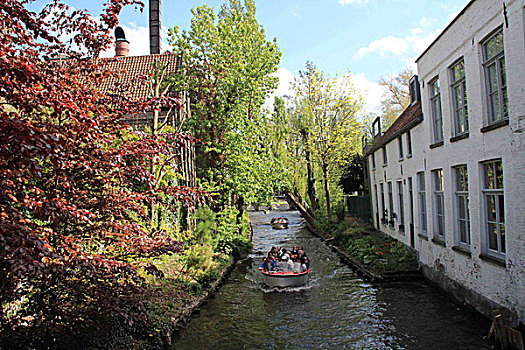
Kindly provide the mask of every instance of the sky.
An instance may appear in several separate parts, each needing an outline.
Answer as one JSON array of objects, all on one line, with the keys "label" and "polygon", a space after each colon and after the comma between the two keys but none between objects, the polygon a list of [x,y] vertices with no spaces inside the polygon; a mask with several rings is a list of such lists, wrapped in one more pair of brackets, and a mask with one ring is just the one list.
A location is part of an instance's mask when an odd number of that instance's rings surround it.
[{"label": "sky", "polygon": [[[365,99],[364,113],[377,114],[380,101],[385,91],[377,83],[381,78],[398,72],[407,66],[416,69],[415,60],[461,10],[465,7],[469,0],[256,0],[258,22],[264,27],[268,40],[276,38],[283,54],[277,75],[280,79],[280,85],[276,92],[279,96],[288,93],[294,78],[304,68],[307,61],[312,61],[318,68],[331,76],[349,74],[353,83]],[[167,43],[167,29],[176,26],[186,30],[190,24],[192,8],[206,4],[218,11],[225,0],[162,0],[161,22],[163,29],[163,42],[162,51],[170,49]],[[131,7],[125,8],[119,17],[120,22],[130,43],[130,55],[143,55],[149,53],[148,24],[148,1],[144,1],[147,7],[142,13]],[[65,0],[71,7],[87,9],[94,16],[99,14],[104,0]],[[48,1],[38,0],[32,6],[36,9]],[[115,54],[112,49],[106,56]]]}]

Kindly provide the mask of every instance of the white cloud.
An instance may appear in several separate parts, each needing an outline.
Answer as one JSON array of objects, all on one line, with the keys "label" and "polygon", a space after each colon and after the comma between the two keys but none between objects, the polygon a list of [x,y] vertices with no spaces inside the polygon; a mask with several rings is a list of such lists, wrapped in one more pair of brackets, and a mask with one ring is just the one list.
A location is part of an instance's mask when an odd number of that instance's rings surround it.
[{"label": "white cloud", "polygon": [[359,49],[357,53],[357,57],[363,57],[370,54],[377,53],[382,56],[386,56],[388,54],[400,55],[404,53],[409,49],[409,45],[405,39],[396,37],[390,35],[386,37],[381,38],[372,42],[366,47]]},{"label": "white cloud", "polygon": [[294,14],[292,15],[300,20],[302,19],[302,15],[294,11],[293,13]]},{"label": "white cloud", "polygon": [[[407,54],[414,56],[417,56],[425,50],[439,34],[442,30],[441,28],[436,30],[430,30],[438,20],[433,18],[423,17],[420,21],[420,26],[410,29],[410,34],[403,37],[389,35],[371,42],[368,46],[360,48],[357,52],[355,57],[358,58],[374,54],[384,57],[393,55],[398,56],[402,56],[401,59],[407,59]],[[412,66],[412,62],[408,65]]]},{"label": "white cloud", "polygon": [[415,60],[417,59],[413,57],[410,57],[406,59],[405,63],[405,67],[406,67],[410,68],[413,72],[417,72],[417,66]]},{"label": "white cloud", "polygon": [[350,4],[363,5],[367,4],[370,1],[368,0],[339,0],[338,3],[343,6]]},{"label": "white cloud", "polygon": [[344,75],[349,77],[351,82],[355,88],[361,95],[364,101],[363,110],[363,114],[376,114],[380,113],[380,103],[382,96],[386,93],[386,89],[382,86],[375,82],[368,80],[364,73],[354,73],[351,72]]},{"label": "white cloud", "polygon": [[[361,114],[377,114],[381,111],[379,109],[382,96],[386,93],[386,89],[377,83],[369,80],[364,73],[354,73],[351,72],[344,75],[350,78],[351,83],[357,91],[364,98],[363,113]],[[272,110],[275,96],[284,97],[289,97],[293,99],[295,97],[295,93],[293,89],[293,85],[296,77],[287,69],[281,66],[275,74],[279,79],[279,85],[275,92],[269,95],[266,100],[263,107]]]},{"label": "white cloud", "polygon": [[292,98],[296,95],[293,89],[293,85],[295,78],[292,72],[285,68],[281,66],[273,75],[279,78],[279,84],[276,90],[266,98],[265,102],[263,106],[265,108],[272,110],[275,96],[282,97],[288,96]]}]

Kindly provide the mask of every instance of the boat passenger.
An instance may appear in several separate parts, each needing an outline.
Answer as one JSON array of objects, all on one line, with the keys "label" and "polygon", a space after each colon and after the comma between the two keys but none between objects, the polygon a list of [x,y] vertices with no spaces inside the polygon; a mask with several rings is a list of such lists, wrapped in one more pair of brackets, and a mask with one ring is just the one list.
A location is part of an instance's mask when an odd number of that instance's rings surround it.
[{"label": "boat passenger", "polygon": [[293,267],[292,271],[295,273],[298,273],[302,271],[301,268],[301,263],[298,261],[294,261],[293,263]]},{"label": "boat passenger", "polygon": [[287,264],[286,269],[286,271],[290,272],[293,271],[294,265],[294,263],[292,259],[291,258],[287,258],[289,259],[285,260]]},{"label": "boat passenger", "polygon": [[304,255],[301,261],[301,271],[307,271],[309,268],[310,263],[308,257],[305,255]]},{"label": "boat passenger", "polygon": [[274,256],[270,253],[269,253],[267,258],[267,262],[269,266],[268,272],[276,269],[276,265]]},{"label": "boat passenger", "polygon": [[293,246],[292,251],[291,253],[296,256],[297,255],[298,255],[299,250],[297,246]]}]

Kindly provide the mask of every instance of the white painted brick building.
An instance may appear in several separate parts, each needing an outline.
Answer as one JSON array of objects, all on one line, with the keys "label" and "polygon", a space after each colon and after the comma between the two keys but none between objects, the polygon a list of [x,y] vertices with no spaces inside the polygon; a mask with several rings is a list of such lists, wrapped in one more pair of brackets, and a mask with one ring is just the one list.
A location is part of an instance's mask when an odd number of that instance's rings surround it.
[{"label": "white painted brick building", "polygon": [[525,0],[473,0],[465,8],[417,60],[420,94],[416,92],[417,78],[411,83],[413,102],[384,135],[379,135],[365,153],[368,157],[373,216],[377,228],[417,250],[424,274],[458,299],[468,303],[489,317],[495,308],[502,309],[513,323],[525,322],[525,26]]}]

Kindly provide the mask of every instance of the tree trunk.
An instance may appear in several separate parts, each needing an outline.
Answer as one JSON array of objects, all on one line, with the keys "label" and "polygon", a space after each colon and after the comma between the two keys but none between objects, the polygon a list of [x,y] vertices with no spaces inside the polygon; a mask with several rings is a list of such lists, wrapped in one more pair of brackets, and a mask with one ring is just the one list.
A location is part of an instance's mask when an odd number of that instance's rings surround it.
[{"label": "tree trunk", "polygon": [[311,152],[308,143],[308,135],[305,130],[301,132],[305,145],[306,152],[305,153],[306,162],[307,170],[307,189],[311,204],[311,208],[314,213],[319,207],[319,199],[316,192],[315,183],[315,177],[312,164],[311,157]]},{"label": "tree trunk", "polygon": [[[158,131],[158,129],[159,110],[155,109],[153,113],[153,122],[152,135],[156,135]],[[150,223],[151,227],[153,227],[155,223],[155,205],[153,201],[154,200],[151,200],[150,205]],[[156,156],[154,156],[152,161],[151,164],[151,172],[156,178],[156,173],[155,160]]]},{"label": "tree trunk", "polygon": [[238,195],[237,197],[236,204],[238,211],[238,213],[236,219],[236,223],[239,224],[242,222],[242,218],[244,213],[244,199],[242,195]]},{"label": "tree trunk", "polygon": [[331,221],[331,206],[329,188],[329,183],[328,179],[329,179],[328,169],[326,164],[323,164],[322,167],[324,183],[324,187],[325,191],[326,201],[327,215],[328,221]]}]

